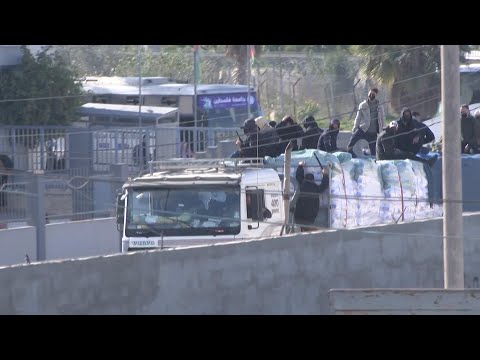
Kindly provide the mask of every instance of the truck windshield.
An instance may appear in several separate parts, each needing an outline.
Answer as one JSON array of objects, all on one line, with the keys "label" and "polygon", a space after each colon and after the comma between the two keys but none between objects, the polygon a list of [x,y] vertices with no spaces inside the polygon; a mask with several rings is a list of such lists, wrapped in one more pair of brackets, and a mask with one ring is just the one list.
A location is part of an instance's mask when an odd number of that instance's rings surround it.
[{"label": "truck windshield", "polygon": [[240,186],[228,186],[222,187],[195,186],[188,188],[163,188],[159,189],[145,188],[132,189],[128,190],[127,220],[125,232],[128,237],[162,236],[213,235],[235,235],[240,233]]}]

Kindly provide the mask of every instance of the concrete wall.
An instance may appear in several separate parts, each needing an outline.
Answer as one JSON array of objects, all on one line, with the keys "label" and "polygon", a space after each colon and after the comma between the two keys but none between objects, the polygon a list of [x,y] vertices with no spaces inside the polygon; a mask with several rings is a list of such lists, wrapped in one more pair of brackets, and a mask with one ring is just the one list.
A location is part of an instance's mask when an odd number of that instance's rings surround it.
[{"label": "concrete wall", "polygon": [[[100,219],[50,224],[46,225],[46,258],[49,260],[91,256],[109,254],[120,252],[120,244],[119,233],[116,229],[115,218]],[[23,263],[25,260],[25,253],[29,255],[31,261],[36,260],[36,236],[34,227],[24,227],[7,230],[0,230],[0,266]]]},{"label": "concrete wall", "polygon": [[28,254],[31,260],[35,260],[36,248],[35,227],[22,227],[11,230],[0,230],[0,264],[5,265],[11,265],[25,262],[25,254]]},{"label": "concrete wall", "polygon": [[332,310],[334,314],[339,315],[458,315],[480,315],[480,289],[424,289],[333,289],[329,291],[329,297]]},{"label": "concrete wall", "polygon": [[[333,288],[432,288],[443,287],[442,218],[418,222],[350,230],[335,230],[239,243],[165,251],[158,250],[101,257],[8,267],[0,270],[0,314],[251,314],[330,314],[328,291]],[[470,287],[477,282],[480,273],[480,213],[464,215],[465,251],[465,286]]]},{"label": "concrete wall", "polygon": [[99,219],[64,223],[46,225],[46,255],[47,259],[60,259],[101,255],[110,254],[120,252],[120,244],[119,233],[116,229],[115,218]]}]

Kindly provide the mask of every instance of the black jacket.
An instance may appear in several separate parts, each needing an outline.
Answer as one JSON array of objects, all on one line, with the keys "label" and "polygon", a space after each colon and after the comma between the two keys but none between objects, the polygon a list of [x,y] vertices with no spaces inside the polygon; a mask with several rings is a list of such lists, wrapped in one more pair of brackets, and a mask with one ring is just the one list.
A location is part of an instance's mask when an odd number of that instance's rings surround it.
[{"label": "black jacket", "polygon": [[[264,157],[266,156],[275,157],[279,155],[279,136],[274,128],[266,128],[258,133],[258,151],[259,157]],[[255,136],[257,135],[252,135]]]},{"label": "black jacket", "polygon": [[[423,145],[435,140],[435,137],[432,131],[424,124],[412,118],[408,121],[404,121],[404,112],[410,110],[407,108],[402,109],[400,120],[399,118],[398,123],[398,127],[396,141],[396,147],[400,150],[415,154],[418,153]],[[419,140],[415,145],[412,140],[417,136],[419,136]]]},{"label": "black jacket", "polygon": [[319,128],[316,122],[310,122],[307,127],[302,139],[302,144],[301,149],[317,149],[318,141],[320,136],[323,132],[324,131],[320,128]]},{"label": "black jacket", "polygon": [[294,140],[294,146],[292,150],[294,151],[298,150],[298,143],[297,139],[302,138],[304,134],[303,129],[297,124],[289,125],[282,121],[277,125],[275,129],[280,138],[280,150],[279,148],[280,154],[284,152],[286,147],[290,141]]},{"label": "black jacket", "polygon": [[334,152],[338,150],[337,145],[337,139],[339,131],[338,129],[328,129],[327,131],[323,132],[321,136],[319,138],[317,146],[317,149],[328,152]]},{"label": "black jacket", "polygon": [[240,146],[240,153],[242,158],[251,158],[256,157],[257,147],[257,138],[256,133],[250,133]]},{"label": "black jacket", "polygon": [[467,144],[475,146],[476,144],[476,139],[474,129],[474,125],[475,121],[474,117],[470,114],[465,118],[461,118],[461,129],[462,141]]},{"label": "black jacket", "polygon": [[419,161],[423,162],[422,158],[417,157],[414,153],[405,151],[397,148],[395,129],[391,128],[386,128],[378,135],[376,143],[376,160],[388,160],[407,159]]},{"label": "black jacket", "polygon": [[[417,129],[416,132],[415,136],[419,135],[420,139],[419,144],[420,144],[420,148],[425,144],[435,141],[435,136],[434,134],[429,127],[422,123],[417,120],[414,120],[415,125]],[[415,153],[418,153],[419,149],[418,151]]]},{"label": "black jacket", "polygon": [[295,207],[295,221],[301,224],[311,224],[314,222],[319,210],[319,199],[318,195],[328,188],[329,180],[328,175],[323,176],[321,184],[317,185],[314,181],[304,179],[304,170],[303,166],[298,166],[296,173],[296,178],[300,186],[299,188],[300,194]]},{"label": "black jacket", "polygon": [[279,138],[277,134],[275,129],[271,128],[260,132],[250,133],[247,138],[241,146],[241,157],[246,158],[260,157],[262,158],[266,156],[275,157],[279,155]]},{"label": "black jacket", "polygon": [[393,137],[395,134],[395,130],[392,128],[386,128],[378,135],[376,143],[376,160],[389,160],[395,158],[395,138]]}]

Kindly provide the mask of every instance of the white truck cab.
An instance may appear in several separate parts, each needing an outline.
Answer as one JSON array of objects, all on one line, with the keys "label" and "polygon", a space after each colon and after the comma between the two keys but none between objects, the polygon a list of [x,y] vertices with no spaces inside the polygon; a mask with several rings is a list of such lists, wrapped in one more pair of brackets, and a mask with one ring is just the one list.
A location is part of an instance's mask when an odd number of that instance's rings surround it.
[{"label": "white truck cab", "polygon": [[199,245],[280,235],[285,222],[284,203],[282,192],[283,183],[277,171],[271,168],[264,167],[262,159],[239,159],[184,160],[180,163],[171,161],[150,162],[150,173],[126,182],[117,198],[117,225],[121,235],[122,252],[145,249]]}]

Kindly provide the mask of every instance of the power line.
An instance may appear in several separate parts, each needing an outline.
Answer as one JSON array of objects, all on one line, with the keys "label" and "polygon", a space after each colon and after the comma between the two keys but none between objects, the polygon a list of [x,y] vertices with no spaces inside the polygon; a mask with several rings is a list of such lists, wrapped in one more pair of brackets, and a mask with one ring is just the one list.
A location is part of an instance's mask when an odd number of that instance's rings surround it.
[{"label": "power line", "polygon": [[403,53],[419,49],[419,48],[430,47],[435,47],[439,45],[422,45],[418,46],[405,49],[388,52],[385,52],[380,54],[370,55],[372,56],[366,55],[366,57],[371,58],[381,57],[387,55],[398,53]]}]

